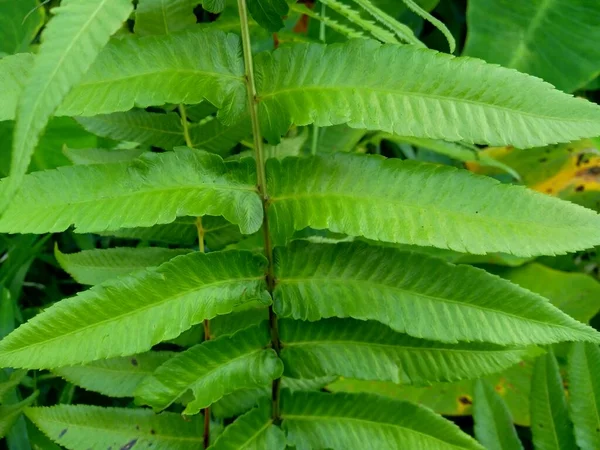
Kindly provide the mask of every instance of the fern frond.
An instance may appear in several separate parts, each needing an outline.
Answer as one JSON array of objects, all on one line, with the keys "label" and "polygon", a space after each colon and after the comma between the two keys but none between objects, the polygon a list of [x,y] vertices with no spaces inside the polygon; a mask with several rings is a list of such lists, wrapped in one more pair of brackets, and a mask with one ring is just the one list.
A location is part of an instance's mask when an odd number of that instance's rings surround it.
[{"label": "fern frond", "polygon": [[572,449],[577,448],[573,431],[573,427],[568,416],[567,403],[558,364],[550,347],[547,354],[539,357],[535,363],[531,384],[530,402],[531,408],[531,427],[535,448],[546,449]]},{"label": "fern frond", "polygon": [[285,320],[278,323],[283,347],[280,355],[284,363],[286,375],[295,378],[313,378],[335,375],[358,379],[390,381],[401,384],[424,384],[472,379],[502,370],[517,363],[523,359],[539,355],[541,350],[534,347],[504,347],[491,344],[463,343],[452,345],[418,339],[395,332],[386,326],[376,322],[368,322],[345,319],[328,319],[315,322],[305,322]]},{"label": "fern frond", "polygon": [[223,432],[209,449],[214,450],[254,449],[282,450],[286,450],[286,437],[282,430],[274,424],[271,415],[270,405],[265,401],[263,404],[237,418],[233,423],[226,427]]},{"label": "fern frond", "polygon": [[316,448],[324,448],[336,450],[343,450],[355,447],[356,443],[360,443],[361,448],[366,450],[397,449],[427,449],[432,450],[461,449],[484,450],[475,440],[460,430],[456,425],[427,409],[410,403],[367,394],[329,394],[314,392],[299,392],[292,394],[283,390],[281,399],[282,427],[287,431],[287,444],[301,450]]},{"label": "fern frond", "polygon": [[513,185],[501,184],[496,180],[446,166],[363,155],[340,153],[304,158],[269,159],[266,164],[270,198],[269,217],[274,241],[282,245],[295,231],[310,227],[390,242],[431,246],[476,254],[504,252],[520,256],[564,253],[600,244],[600,216],[591,210]]},{"label": "fern frond", "polygon": [[[196,223],[196,217],[185,216],[179,217],[172,222],[167,224],[161,224],[148,227],[122,228],[116,230],[97,233],[106,236],[112,236],[120,238],[132,239],[185,246],[190,246],[196,242],[198,238]],[[239,227],[232,225],[237,231],[239,234]]]},{"label": "fern frond", "polygon": [[[415,337],[451,343],[462,341],[479,341],[507,345],[543,344],[571,340],[600,342],[600,334],[591,328],[574,320],[549,303],[546,299],[480,269],[465,265],[456,266],[418,253],[402,252],[395,249],[371,247],[356,243],[324,244],[310,244],[297,240],[288,247],[275,249],[275,276],[277,283],[274,292],[274,307],[279,316],[311,321],[331,317],[350,317],[363,320],[375,320]],[[448,323],[462,325],[448,327]]]},{"label": "fern frond", "polygon": [[600,107],[584,100],[572,98],[538,79],[471,58],[456,57],[406,45],[383,45],[374,41],[358,39],[342,44],[295,44],[281,47],[273,52],[259,54],[255,60],[259,109],[263,132],[269,141],[276,143],[292,124],[325,126],[348,123],[351,127],[392,132],[399,135],[498,145],[511,145],[524,148],[600,135]]},{"label": "fern frond", "polygon": [[421,47],[425,46],[415,35],[411,28],[393,18],[379,8],[369,0],[352,0],[380,23],[393,32],[401,41]]},{"label": "fern frond", "polygon": [[174,352],[151,352],[130,356],[95,361],[84,365],[70,366],[54,369],[53,372],[69,382],[84,389],[112,397],[133,397],[136,387],[145,379],[150,376],[160,366],[175,355]]},{"label": "fern frond", "polygon": [[[435,27],[443,34],[447,41],[450,49],[450,53],[454,53],[456,46],[456,42],[452,34],[448,29],[445,24],[433,16],[425,10],[418,5],[414,0],[402,0],[408,9],[425,20],[429,21]],[[367,1],[365,0],[359,0],[362,1]]]},{"label": "fern frond", "polygon": [[113,150],[95,148],[77,149],[64,146],[62,150],[63,154],[75,165],[98,164],[107,164],[121,162],[127,162],[132,161],[139,157],[144,153],[144,149],[138,147],[122,149],[111,149]]},{"label": "fern frond", "polygon": [[570,416],[574,424],[574,429],[577,445],[583,450],[591,450],[600,448],[600,436],[598,432],[600,425],[600,380],[598,376],[600,372],[600,350],[597,345],[578,343],[574,343],[569,354],[569,368],[568,372],[569,378],[569,404]]},{"label": "fern frond", "polygon": [[[62,231],[74,224],[78,232],[88,232],[114,230],[124,227],[148,226],[172,222],[178,216],[222,215],[231,222],[238,224],[243,233],[252,233],[258,230],[262,222],[262,207],[255,189],[254,161],[248,159],[224,163],[220,156],[195,150],[182,148],[177,151],[159,154],[149,152],[133,162],[65,167],[54,170],[33,173],[26,176],[22,187],[0,220],[0,232],[39,233]],[[4,188],[6,179],[0,182],[0,189]]]},{"label": "fern frond", "polygon": [[20,327],[0,342],[0,367],[55,368],[85,363],[104,358],[129,355],[147,351],[155,344],[175,337],[193,325],[221,314],[228,314],[234,307],[253,301],[271,302],[265,292],[264,270],[265,258],[250,253],[229,251],[206,254],[197,252],[179,256],[154,269],[109,281],[55,304]]},{"label": "fern frond", "polygon": [[150,405],[156,410],[164,410],[190,389],[195,398],[187,404],[183,414],[192,415],[207,407],[224,396],[240,389],[264,385],[283,374],[283,365],[274,350],[265,348],[270,342],[269,328],[263,325],[245,329],[231,336],[225,336],[204,342],[176,355],[161,366],[138,386],[135,394],[137,402]]},{"label": "fern frond", "polygon": [[363,38],[363,33],[337,21],[326,15],[321,15],[318,11],[308,8],[305,4],[293,3],[288,6],[290,6],[290,10],[296,13],[307,16],[313,19],[320,21],[333,30],[348,38]]},{"label": "fern frond", "polygon": [[139,0],[135,12],[135,17],[134,32],[138,35],[142,36],[147,35],[168,35],[192,26],[196,24],[196,18],[193,12],[196,2],[193,0]]},{"label": "fern frond", "polygon": [[153,414],[150,410],[125,408],[108,408],[84,405],[58,405],[51,407],[30,407],[25,412],[28,418],[53,441],[69,449],[96,448],[131,449],[135,447],[153,448],[164,450],[187,450],[201,447],[203,439],[203,421],[200,416],[184,420],[179,414],[171,413]]},{"label": "fern frond", "polygon": [[16,121],[11,158],[10,178],[4,183],[0,192],[0,211],[4,211],[19,187],[27,170],[33,153],[39,141],[40,136],[51,116],[75,84],[79,83],[111,36],[127,18],[132,10],[131,0],[92,0],[84,2],[76,0],[65,0],[54,10],[55,16],[48,24],[43,32],[42,43],[19,99],[16,114]]},{"label": "fern frond", "polygon": [[130,274],[146,268],[157,267],[163,263],[177,256],[188,253],[192,250],[186,249],[172,249],[156,247],[138,248],[130,248],[126,247],[118,248],[85,250],[77,253],[69,254],[62,253],[56,244],[54,254],[60,266],[80,284],[95,285],[111,279]]}]

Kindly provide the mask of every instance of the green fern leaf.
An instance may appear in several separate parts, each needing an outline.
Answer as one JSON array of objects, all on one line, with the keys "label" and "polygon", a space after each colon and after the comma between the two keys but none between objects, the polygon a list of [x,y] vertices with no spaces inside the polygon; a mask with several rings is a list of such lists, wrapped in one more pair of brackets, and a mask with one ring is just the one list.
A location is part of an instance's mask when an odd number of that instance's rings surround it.
[{"label": "green fern leaf", "polygon": [[363,33],[337,21],[326,15],[322,15],[315,10],[308,8],[305,4],[295,3],[288,5],[292,11],[301,15],[305,15],[321,22],[335,31],[348,38],[363,38]]},{"label": "green fern leaf", "polygon": [[167,35],[181,30],[196,24],[196,18],[193,11],[196,2],[193,0],[139,0],[136,10],[135,19],[134,32],[140,36],[149,35]]},{"label": "green fern leaf", "polygon": [[17,403],[4,405],[0,405],[0,439],[6,436],[20,416],[23,411],[27,406],[31,405],[38,396],[39,392],[37,390],[29,397]]},{"label": "green fern leaf", "polygon": [[[414,0],[402,0],[408,9],[425,20],[429,21],[435,27],[443,34],[447,41],[450,49],[450,53],[454,53],[456,47],[456,43],[454,37],[445,25],[445,24],[430,14],[425,10],[418,5]],[[367,1],[365,0],[359,0],[362,1]]]},{"label": "green fern leaf", "polygon": [[286,320],[279,323],[280,335],[283,345],[281,356],[285,366],[285,375],[296,378],[315,378],[330,375],[338,375],[350,378],[390,381],[401,384],[427,384],[434,382],[472,379],[502,370],[517,363],[523,359],[539,355],[541,351],[534,347],[502,347],[491,344],[463,343],[452,345],[417,339],[404,334],[397,333],[385,326],[376,322],[365,322],[346,319],[329,319],[312,323]]},{"label": "green fern leaf", "polygon": [[80,284],[95,285],[111,279],[130,274],[146,268],[156,267],[173,258],[191,251],[187,249],[170,249],[157,247],[137,248],[118,248],[86,250],[78,253],[70,254],[61,253],[56,245],[54,253],[60,266]]},{"label": "green fern leaf", "polygon": [[[107,236],[112,236],[120,238],[132,239],[185,246],[190,246],[197,242],[198,236],[197,234],[196,217],[191,217],[186,216],[179,217],[173,222],[166,224],[155,225],[150,227],[123,228],[112,231],[98,233]],[[237,229],[237,233],[239,233],[239,226],[230,224],[233,228]]]},{"label": "green fern leaf", "polygon": [[215,14],[221,13],[224,10],[226,2],[225,0],[202,0],[202,5],[203,9]]},{"label": "green fern leaf", "polygon": [[20,185],[27,170],[33,153],[39,141],[39,137],[51,116],[64,98],[83,77],[111,36],[127,18],[132,10],[131,0],[96,0],[83,2],[76,0],[64,0],[58,8],[52,10],[56,15],[45,28],[40,49],[18,103],[16,122],[11,159],[10,177],[3,184],[0,194],[0,211],[4,211]]},{"label": "green fern leaf", "polygon": [[281,245],[297,230],[307,228],[324,229],[383,241],[431,246],[475,254],[505,252],[520,256],[563,253],[587,248],[600,244],[600,216],[591,210],[513,185],[502,185],[496,180],[446,166],[394,159],[387,160],[380,157],[339,153],[308,158],[287,158],[282,161],[271,159],[266,162],[270,198],[269,217],[274,241]]},{"label": "green fern leaf", "polygon": [[[163,153],[148,153],[133,162],[65,167],[50,171],[36,172],[26,176],[22,188],[0,220],[0,232],[39,233],[62,231],[74,224],[78,232],[88,232],[113,230],[125,227],[147,226],[172,222],[177,216],[213,214],[225,216],[230,222],[238,224],[243,233],[252,233],[258,230],[262,222],[262,206],[255,187],[254,161],[247,159],[236,162],[224,162],[219,156],[195,150],[182,148],[175,152]],[[4,188],[6,181],[0,182],[0,189]]]},{"label": "green fern leaf", "polygon": [[600,30],[597,19],[600,15],[600,2],[584,0],[561,0],[545,1],[537,0],[518,2],[507,0],[471,0],[468,4],[467,16],[468,32],[464,53],[476,57],[540,77],[565,91],[570,92],[582,87],[597,76],[600,71],[600,50],[597,43],[600,38]]},{"label": "green fern leaf", "polygon": [[112,397],[133,397],[137,386],[160,366],[176,354],[171,352],[149,352],[127,357],[122,357],[96,361],[84,365],[63,367],[52,371],[57,375],[71,383],[84,389]]},{"label": "green fern leaf", "polygon": [[106,282],[76,296],[57,303],[36,316],[0,342],[0,367],[53,368],[85,363],[104,358],[129,355],[146,351],[159,342],[174,338],[193,325],[221,314],[227,314],[236,306],[258,300],[268,304],[270,300],[265,293],[264,258],[250,253],[229,251],[206,254],[196,252],[179,256],[157,268]]},{"label": "green fern leaf", "polygon": [[575,343],[572,347],[569,356],[569,401],[570,415],[575,427],[575,435],[578,447],[584,450],[592,450],[600,448],[600,404],[600,380],[598,376],[600,372],[600,350],[596,345]]},{"label": "green fern leaf", "polygon": [[314,392],[300,392],[292,394],[283,390],[281,400],[282,426],[287,432],[288,445],[294,446],[299,450],[321,449],[344,450],[355,447],[358,442],[363,450],[399,449],[426,449],[430,450],[463,449],[483,450],[483,448],[472,438],[464,433],[455,425],[427,409],[410,403],[367,394],[329,394]]},{"label": "green fern leaf", "polygon": [[543,450],[561,450],[577,448],[573,432],[573,428],[568,416],[567,403],[558,365],[552,349],[548,349],[548,353],[538,358],[535,364],[531,384],[530,402],[531,408],[531,427],[535,448]]},{"label": "green fern leaf", "polygon": [[239,417],[232,424],[228,426],[209,449],[212,450],[286,450],[286,439],[285,435],[281,429],[273,424],[270,405],[265,401],[263,404]]},{"label": "green fern leaf", "polygon": [[24,370],[20,370],[18,371],[13,371],[10,375],[6,381],[0,382],[0,404],[2,404],[4,396],[11,390],[19,385],[26,375],[28,371]]},{"label": "green fern leaf", "polygon": [[[477,268],[465,265],[455,265],[418,253],[404,252],[391,248],[371,247],[357,243],[318,244],[296,241],[290,247],[275,249],[275,273],[274,308],[279,316],[311,321],[331,317],[350,317],[363,320],[375,320],[415,337],[451,343],[462,341],[480,341],[506,345],[542,344],[568,340],[600,342],[600,336],[595,330],[570,318],[542,297]],[[462,325],[449,327],[448,322]]]},{"label": "green fern leaf", "polygon": [[144,153],[144,149],[140,148],[112,149],[113,150],[95,148],[77,149],[64,146],[63,149],[63,153],[74,165],[97,164],[107,164],[119,162],[133,161]]},{"label": "green fern leaf", "polygon": [[250,122],[247,116],[243,116],[241,119],[232,125],[225,125],[213,117],[209,117],[196,124],[190,124],[189,129],[190,139],[193,147],[219,154],[224,156],[241,141],[250,135]]},{"label": "green fern leaf", "polygon": [[225,336],[199,344],[176,356],[157,369],[151,377],[146,378],[136,390],[136,398],[139,403],[147,404],[158,410],[165,409],[190,389],[195,399],[187,404],[183,414],[196,414],[203,408],[207,407],[225,395],[239,389],[263,385],[276,378],[280,377],[283,371],[283,364],[273,349],[264,349],[270,342],[268,326],[256,326],[241,331],[231,336]]},{"label": "green fern leaf", "polygon": [[151,448],[163,450],[188,450],[192,448],[201,448],[203,439],[203,421],[201,417],[191,418],[185,420],[178,414],[171,413],[153,414],[150,410],[118,408],[106,408],[84,405],[59,405],[51,407],[30,407],[25,412],[28,418],[53,441],[69,449],[76,450],[92,448],[103,449],[110,448],[114,449]]},{"label": "green fern leaf", "polygon": [[480,443],[484,445],[487,450],[522,450],[523,447],[517,435],[510,412],[501,397],[489,382],[484,380],[475,381],[473,411],[475,423],[475,435]]},{"label": "green fern leaf", "polygon": [[288,15],[289,8],[286,0],[247,0],[247,7],[253,19],[262,27],[272,32],[278,32],[284,25],[282,17]]},{"label": "green fern leaf", "polygon": [[352,127],[391,132],[401,135],[496,145],[511,145],[524,148],[600,135],[600,107],[581,99],[575,99],[532,77],[469,58],[459,58],[412,46],[382,45],[374,41],[358,39],[347,43],[326,46],[321,44],[295,44],[281,47],[273,52],[259,54],[255,61],[260,118],[263,132],[270,142],[276,143],[292,124],[326,126],[347,123]]},{"label": "green fern leaf", "polygon": [[16,110],[19,96],[25,84],[27,77],[23,77],[23,73],[28,71],[33,65],[34,59],[33,55],[29,54],[18,54],[13,56],[0,58],[0,83],[2,90],[0,94],[0,98],[2,99],[0,111],[0,121],[14,119],[16,115]]}]

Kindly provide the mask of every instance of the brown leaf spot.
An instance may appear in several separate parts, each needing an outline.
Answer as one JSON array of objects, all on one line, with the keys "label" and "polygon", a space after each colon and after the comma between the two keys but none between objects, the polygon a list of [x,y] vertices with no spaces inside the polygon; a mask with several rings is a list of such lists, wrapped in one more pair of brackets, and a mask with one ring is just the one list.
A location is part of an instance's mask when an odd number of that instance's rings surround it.
[{"label": "brown leaf spot", "polygon": [[581,192],[585,190],[585,186],[583,185],[578,185],[575,190],[577,192]]},{"label": "brown leaf spot", "polygon": [[458,398],[458,401],[463,405],[472,405],[472,401],[470,397],[467,395],[463,395]]},{"label": "brown leaf spot", "polygon": [[134,366],[138,366],[138,362],[136,358],[132,358],[131,360],[131,364]]}]

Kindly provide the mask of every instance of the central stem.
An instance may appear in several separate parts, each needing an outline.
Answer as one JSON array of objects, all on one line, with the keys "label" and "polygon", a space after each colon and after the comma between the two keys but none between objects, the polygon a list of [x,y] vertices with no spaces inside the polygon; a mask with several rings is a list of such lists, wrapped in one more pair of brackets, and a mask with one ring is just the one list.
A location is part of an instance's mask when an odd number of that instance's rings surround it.
[{"label": "central stem", "polygon": [[[258,113],[258,106],[256,86],[254,77],[252,52],[246,0],[238,0],[238,4],[245,70],[245,77],[253,135],[257,175],[257,187],[262,200],[263,210],[263,234],[265,255],[268,261],[268,268],[266,278],[268,291],[272,296],[274,288],[273,254],[269,231],[268,208],[269,198],[267,190],[263,144]],[[279,337],[277,317],[271,305],[269,311],[269,323],[271,335],[271,343],[273,348],[279,356],[281,346]],[[279,399],[281,378],[273,379],[272,390],[272,419],[276,424],[280,421]]]}]

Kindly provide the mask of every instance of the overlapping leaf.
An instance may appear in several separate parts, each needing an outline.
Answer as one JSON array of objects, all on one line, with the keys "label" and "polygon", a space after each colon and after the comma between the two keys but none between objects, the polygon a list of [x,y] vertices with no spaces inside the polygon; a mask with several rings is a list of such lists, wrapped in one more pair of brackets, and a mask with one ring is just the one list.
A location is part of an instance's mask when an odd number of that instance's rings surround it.
[{"label": "overlapping leaf", "polygon": [[[130,163],[65,167],[50,171],[38,172],[26,176],[22,188],[0,220],[0,232],[38,233],[62,231],[73,224],[79,232],[114,230],[124,227],[131,227],[170,223],[178,216],[211,214],[224,216],[231,222],[236,223],[245,234],[258,231],[262,221],[262,207],[255,189],[254,161],[250,160],[224,163],[219,156],[191,149],[180,149],[180,151],[160,154],[148,153]],[[4,180],[0,185],[0,190],[5,184]]]},{"label": "overlapping leaf", "polygon": [[127,275],[146,268],[156,267],[177,256],[191,252],[186,249],[170,249],[157,247],[137,248],[124,247],[118,248],[85,250],[78,253],[64,254],[55,246],[55,256],[60,266],[80,284],[95,285],[120,276]]},{"label": "overlapping leaf", "polygon": [[5,437],[21,415],[22,411],[36,399],[39,393],[37,391],[27,398],[17,403],[2,405],[0,405],[0,438]]},{"label": "overlapping leaf", "polygon": [[279,323],[280,335],[283,345],[281,357],[285,365],[285,374],[295,378],[315,378],[330,375],[339,375],[350,378],[391,381],[402,384],[425,384],[436,382],[475,378],[502,370],[526,358],[539,354],[539,349],[524,347],[502,347],[491,344],[463,343],[452,345],[418,339],[395,332],[386,326],[375,322],[365,322],[346,319],[329,319],[312,323],[286,320]]},{"label": "overlapping leaf", "polygon": [[358,442],[364,450],[397,449],[427,449],[431,450],[444,449],[483,449],[474,439],[464,433],[455,425],[427,409],[410,403],[367,394],[329,394],[313,392],[300,392],[291,394],[284,390],[281,401],[283,427],[287,432],[288,445],[294,446],[299,450],[306,450],[314,448],[325,448],[335,450],[344,450],[355,447]]},{"label": "overlapping leaf", "polygon": [[488,381],[478,379],[475,383],[475,391],[473,412],[475,423],[475,434],[479,442],[483,444],[487,450],[522,450],[523,448],[513,425],[513,421],[509,411],[501,396],[494,389]]},{"label": "overlapping leaf", "polygon": [[136,8],[134,32],[139,35],[166,35],[186,28],[192,26],[196,23],[196,18],[193,12],[196,2],[193,0],[140,0]]},{"label": "overlapping leaf", "polygon": [[544,450],[559,450],[576,448],[572,425],[568,416],[567,405],[564,389],[557,362],[553,353],[550,348],[547,354],[538,358],[535,364],[532,379],[530,400],[531,408],[531,428],[535,447]]},{"label": "overlapping leaf", "polygon": [[329,317],[350,317],[363,320],[377,320],[397,331],[421,338],[452,343],[459,341],[481,341],[509,345],[548,343],[567,340],[600,341],[600,336],[595,330],[568,317],[542,297],[472,266],[456,265],[418,253],[401,251],[391,248],[372,247],[358,243],[314,244],[299,241],[286,248],[275,249],[275,274],[274,307],[279,315],[312,321]]},{"label": "overlapping leaf", "polygon": [[253,301],[270,302],[265,292],[264,258],[245,252],[197,253],[179,256],[157,268],[106,282],[76,296],[57,303],[32,319],[0,342],[0,367],[54,368],[84,363],[104,358],[129,355],[146,351],[159,342],[174,338],[193,325],[221,314],[230,313],[234,307]]},{"label": "overlapping leaf", "polygon": [[2,100],[0,111],[0,121],[14,119],[17,106],[18,99],[27,79],[23,73],[28,71],[33,64],[34,59],[33,55],[24,53],[8,57],[0,58],[0,84],[2,87],[2,91],[0,91],[0,97]]},{"label": "overlapping leaf", "polygon": [[598,75],[600,71],[600,51],[596,44],[600,37],[600,30],[597,19],[600,14],[600,4],[594,1],[580,0],[534,0],[519,2],[508,0],[471,0],[468,4],[468,33],[465,50],[465,54],[540,77],[561,89],[570,92],[581,87]]},{"label": "overlapping leaf", "polygon": [[143,448],[154,448],[164,450],[186,450],[202,447],[203,421],[201,417],[190,418],[185,420],[178,414],[171,413],[153,414],[150,410],[118,408],[106,408],[84,405],[57,405],[59,406],[30,408],[26,410],[26,416],[52,440],[69,449],[92,448],[132,449],[136,447]]},{"label": "overlapping leaf", "polygon": [[344,44],[325,45],[317,44],[297,44],[281,47],[273,52],[260,54],[256,59],[257,86],[261,122],[264,135],[276,143],[292,124],[303,125],[314,123],[319,126],[347,123],[352,127],[393,132],[400,135],[499,145],[513,145],[522,148],[558,142],[564,142],[600,134],[600,107],[581,99],[575,99],[532,77],[469,58],[458,58],[424,49],[357,39]]},{"label": "overlapping leaf", "polygon": [[62,367],[52,371],[74,385],[111,397],[133,397],[135,389],[143,380],[149,376],[161,365],[175,355],[171,352],[148,352],[142,354],[96,361],[83,365]]},{"label": "overlapping leaf", "polygon": [[65,0],[53,11],[56,15],[48,24],[44,31],[41,46],[18,102],[11,160],[10,178],[4,182],[0,194],[0,211],[3,211],[19,187],[30,163],[31,157],[38,143],[40,135],[51,116],[75,84],[79,83],[111,36],[121,25],[129,15],[132,9],[131,0],[93,0],[82,2],[75,0]]},{"label": "overlapping leaf", "polygon": [[272,159],[267,161],[267,173],[270,198],[269,217],[274,240],[281,244],[297,230],[309,227],[334,231],[383,241],[431,246],[478,254],[493,252],[504,252],[522,256],[556,254],[587,248],[600,243],[600,216],[593,211],[512,185],[503,185],[495,180],[445,166],[373,156],[346,154],[316,156],[311,158],[287,158],[282,161]]},{"label": "overlapping leaf", "polygon": [[570,415],[575,427],[575,436],[577,444],[582,450],[592,450],[600,448],[600,434],[598,430],[600,426],[600,380],[598,376],[600,372],[600,350],[597,345],[575,343],[572,347],[569,357],[569,401]]},{"label": "overlapping leaf", "polygon": [[226,427],[224,431],[210,448],[212,450],[232,450],[236,449],[255,450],[284,450],[286,447],[286,438],[282,430],[278,427],[274,425],[271,415],[270,406],[267,402],[263,402],[263,404],[239,417],[230,425]]},{"label": "overlapping leaf", "polygon": [[18,1],[4,1],[0,2],[0,55],[17,53],[27,51],[30,44],[33,39],[43,25],[45,17],[45,12],[44,8],[40,7],[37,0],[22,0]]},{"label": "overlapping leaf", "polygon": [[256,326],[241,331],[231,336],[225,336],[199,344],[169,360],[155,371],[153,375],[145,379],[136,389],[136,397],[139,402],[153,406],[156,410],[161,410],[169,406],[191,389],[194,399],[185,406],[184,414],[196,414],[203,408],[207,407],[225,395],[240,389],[264,385],[273,379],[281,376],[284,366],[273,349],[264,349],[270,341],[269,329],[265,326]]},{"label": "overlapping leaf", "polygon": [[102,164],[132,161],[139,157],[145,152],[144,149],[137,147],[132,148],[116,149],[87,148],[83,149],[77,148],[77,149],[64,146],[63,149],[63,153],[74,165],[97,164]]}]

